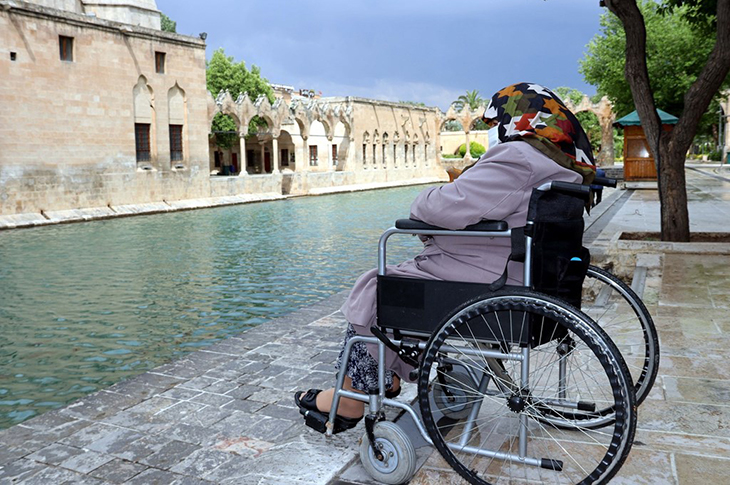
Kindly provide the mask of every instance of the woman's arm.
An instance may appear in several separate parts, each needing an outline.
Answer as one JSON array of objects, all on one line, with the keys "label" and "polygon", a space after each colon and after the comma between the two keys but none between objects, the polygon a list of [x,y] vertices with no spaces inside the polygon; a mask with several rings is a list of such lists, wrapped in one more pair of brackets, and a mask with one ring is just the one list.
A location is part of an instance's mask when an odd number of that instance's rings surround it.
[{"label": "woman's arm", "polygon": [[427,189],[417,196],[411,207],[411,217],[436,226],[451,229],[460,229],[485,219],[500,220],[512,214],[522,201],[526,187],[532,178],[532,170],[523,152],[512,143],[505,143],[490,150],[484,158],[451,183]]}]

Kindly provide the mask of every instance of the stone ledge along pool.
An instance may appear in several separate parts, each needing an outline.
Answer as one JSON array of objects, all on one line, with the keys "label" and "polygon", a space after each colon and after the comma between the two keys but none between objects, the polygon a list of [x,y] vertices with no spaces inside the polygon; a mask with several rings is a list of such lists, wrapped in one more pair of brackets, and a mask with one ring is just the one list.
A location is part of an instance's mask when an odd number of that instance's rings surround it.
[{"label": "stone ledge along pool", "polygon": [[[360,273],[377,266],[377,244],[380,234],[399,218],[408,217],[410,203],[424,187],[420,186],[284,200],[280,201],[0,232],[0,428],[9,427],[50,409],[62,407],[87,394],[201,348],[349,288]],[[389,262],[397,262],[415,254],[421,245],[417,238],[403,235],[389,245]]]}]

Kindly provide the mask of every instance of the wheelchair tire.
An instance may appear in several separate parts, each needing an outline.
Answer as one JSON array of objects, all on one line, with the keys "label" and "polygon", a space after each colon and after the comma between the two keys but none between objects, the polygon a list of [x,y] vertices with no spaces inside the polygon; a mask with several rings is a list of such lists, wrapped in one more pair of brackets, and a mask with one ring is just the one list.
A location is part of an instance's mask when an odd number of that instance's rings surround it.
[{"label": "wheelchair tire", "polygon": [[378,460],[373,451],[366,433],[363,437],[359,449],[361,462],[367,473],[377,481],[391,485],[396,485],[407,482],[415,474],[417,461],[415,450],[410,439],[397,424],[386,421],[376,422],[373,430],[376,446],[383,455],[383,460]]},{"label": "wheelchair tire", "polygon": [[[635,395],[630,375],[617,348],[603,330],[585,314],[557,299],[531,291],[512,288],[474,299],[458,308],[438,326],[426,345],[423,362],[419,370],[419,403],[424,424],[433,443],[443,457],[464,479],[474,484],[487,484],[491,481],[551,483],[605,483],[615,475],[625,460],[632,446],[636,425]],[[445,354],[483,377],[470,394],[471,405],[479,407],[473,419],[454,421],[431,405],[433,384],[438,378],[438,362]],[[514,342],[490,342],[473,336],[479,335],[478,326],[501,320],[517,325],[529,324],[533,332],[549,331],[560,338],[542,340],[533,349]],[[598,433],[583,425],[596,415],[594,410],[611,407],[613,419]],[[520,374],[528,367],[524,381]]]},{"label": "wheelchair tire", "polygon": [[631,374],[635,387],[637,406],[644,401],[652,388],[658,372],[660,360],[660,351],[658,334],[653,319],[640,298],[628,285],[612,274],[598,267],[590,265],[583,286],[582,311],[598,323],[614,342],[621,351]]}]

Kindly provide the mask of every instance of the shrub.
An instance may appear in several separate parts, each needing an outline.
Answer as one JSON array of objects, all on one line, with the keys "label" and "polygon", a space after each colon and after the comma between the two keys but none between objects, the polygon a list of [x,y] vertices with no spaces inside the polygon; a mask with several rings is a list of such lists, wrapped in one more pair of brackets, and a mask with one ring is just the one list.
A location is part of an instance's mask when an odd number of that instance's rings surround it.
[{"label": "shrub", "polygon": [[[477,142],[472,141],[470,144],[470,153],[472,158],[478,158],[487,151],[484,146]],[[459,155],[463,158],[466,153],[466,148],[464,143],[459,148]]]},{"label": "shrub", "polygon": [[455,154],[441,154],[441,158],[446,159],[455,159],[464,158],[459,155]]},{"label": "shrub", "polygon": [[710,152],[708,156],[708,160],[717,161],[721,161],[722,159],[722,151],[720,150],[715,150],[711,152]]}]

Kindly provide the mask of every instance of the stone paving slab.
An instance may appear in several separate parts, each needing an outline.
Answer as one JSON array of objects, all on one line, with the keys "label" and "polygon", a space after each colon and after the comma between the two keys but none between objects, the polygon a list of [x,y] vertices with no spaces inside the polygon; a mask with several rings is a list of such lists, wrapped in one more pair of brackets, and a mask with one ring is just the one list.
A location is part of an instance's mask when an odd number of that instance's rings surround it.
[{"label": "stone paving slab", "polygon": [[[111,484],[373,484],[360,467],[357,449],[363,426],[328,439],[304,426],[291,397],[294,390],[333,383],[333,367],[346,324],[337,310],[344,299],[343,293],[258,327],[86,397],[62,409],[50,412],[0,432],[0,484],[55,484],[68,483]],[[662,348],[662,362],[654,389],[640,409],[636,441],[629,459],[612,483],[688,484],[693,483],[725,483],[730,457],[730,327],[726,317],[730,304],[726,289],[730,280],[730,255],[661,253],[635,256],[647,269],[644,297],[658,327]],[[620,190],[603,198],[610,220],[593,243],[605,246],[617,229],[657,230],[655,198],[650,191],[635,192],[626,200]],[[730,181],[688,174],[692,215],[700,214],[692,230],[715,229],[722,214],[730,212]],[[418,447],[423,465],[411,484],[462,483],[429,447]],[[402,399],[406,402],[416,395],[413,386],[405,385]]]}]

